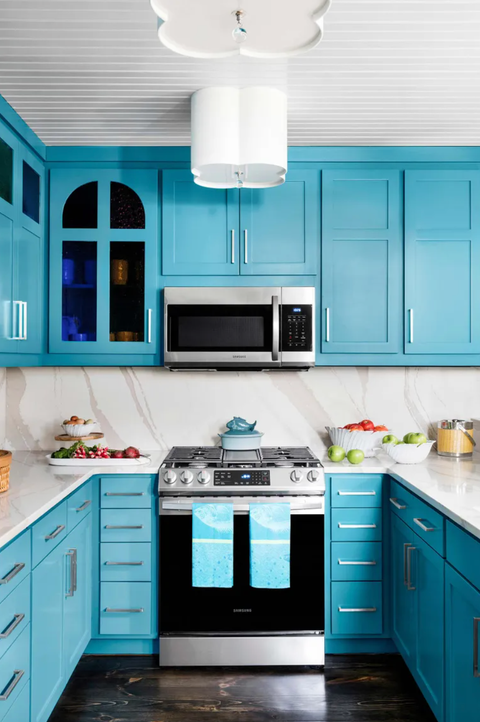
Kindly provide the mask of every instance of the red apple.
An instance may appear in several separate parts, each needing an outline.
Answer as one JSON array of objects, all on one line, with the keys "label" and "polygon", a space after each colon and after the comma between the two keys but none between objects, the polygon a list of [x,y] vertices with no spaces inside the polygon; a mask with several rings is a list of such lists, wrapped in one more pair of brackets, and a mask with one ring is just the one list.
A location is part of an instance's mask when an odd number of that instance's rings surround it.
[{"label": "red apple", "polygon": [[373,431],[374,429],[374,425],[372,421],[367,419],[360,421],[360,424],[366,432],[367,431]]},{"label": "red apple", "polygon": [[384,425],[376,425],[373,430],[377,432],[378,431],[388,431],[388,427],[387,427]]},{"label": "red apple", "polygon": [[350,427],[349,431],[351,432],[354,431],[365,431],[364,427],[360,424],[351,424]]}]

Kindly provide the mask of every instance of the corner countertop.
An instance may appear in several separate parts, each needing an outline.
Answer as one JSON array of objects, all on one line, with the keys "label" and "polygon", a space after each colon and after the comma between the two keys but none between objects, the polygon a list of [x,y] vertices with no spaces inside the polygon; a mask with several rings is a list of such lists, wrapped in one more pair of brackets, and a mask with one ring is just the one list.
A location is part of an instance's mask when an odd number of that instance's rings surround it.
[{"label": "corner countertop", "polygon": [[[10,490],[0,495],[0,547],[5,545],[93,476],[100,474],[156,474],[167,452],[162,451],[149,452],[150,463],[136,466],[80,467],[61,467],[48,465],[45,452],[14,452],[10,475]],[[359,465],[352,465],[348,462],[333,463],[326,457],[321,459],[327,474],[338,474],[353,473],[372,474],[387,473],[480,540],[480,456],[470,461],[458,461],[440,458],[432,451],[426,461],[415,465],[398,465],[382,452],[375,458],[365,460]]]}]

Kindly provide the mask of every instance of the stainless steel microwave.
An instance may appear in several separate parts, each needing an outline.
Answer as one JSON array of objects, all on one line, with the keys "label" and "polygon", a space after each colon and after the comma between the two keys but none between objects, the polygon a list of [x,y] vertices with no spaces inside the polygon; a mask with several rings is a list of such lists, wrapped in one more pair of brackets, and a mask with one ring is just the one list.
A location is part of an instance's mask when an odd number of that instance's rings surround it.
[{"label": "stainless steel microwave", "polygon": [[164,290],[164,354],[165,366],[171,369],[274,369],[282,368],[307,369],[315,364],[315,289],[311,287],[240,287],[216,288],[212,287],[178,288],[169,287]]}]

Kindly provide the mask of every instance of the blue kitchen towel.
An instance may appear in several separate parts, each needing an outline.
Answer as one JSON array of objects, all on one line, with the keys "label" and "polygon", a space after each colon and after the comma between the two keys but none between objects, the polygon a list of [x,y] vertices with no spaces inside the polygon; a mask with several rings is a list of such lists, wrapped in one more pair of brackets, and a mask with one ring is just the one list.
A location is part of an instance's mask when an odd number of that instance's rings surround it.
[{"label": "blue kitchen towel", "polygon": [[258,588],[282,589],[290,587],[290,503],[259,503],[250,505],[250,586]]},{"label": "blue kitchen towel", "polygon": [[192,587],[204,587],[229,588],[233,587],[233,504],[195,503],[192,506]]}]

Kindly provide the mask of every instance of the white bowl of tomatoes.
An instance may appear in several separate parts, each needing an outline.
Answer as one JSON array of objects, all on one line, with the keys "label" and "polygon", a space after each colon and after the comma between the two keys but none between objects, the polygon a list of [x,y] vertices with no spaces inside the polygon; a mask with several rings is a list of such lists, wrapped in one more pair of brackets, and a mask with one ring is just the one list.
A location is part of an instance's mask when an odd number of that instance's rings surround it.
[{"label": "white bowl of tomatoes", "polygon": [[370,420],[366,419],[358,423],[347,424],[345,427],[325,427],[330,437],[332,444],[340,446],[347,452],[353,449],[359,449],[363,451],[366,457],[371,457],[375,456],[375,450],[381,447],[383,438],[389,431],[388,427],[382,424],[376,425]]}]

